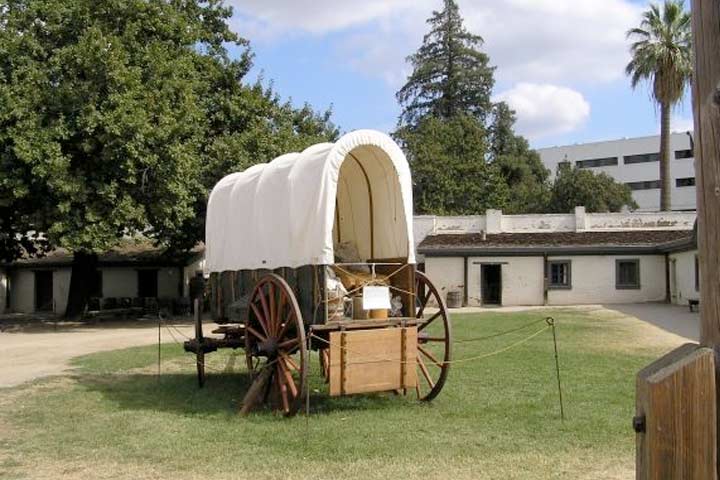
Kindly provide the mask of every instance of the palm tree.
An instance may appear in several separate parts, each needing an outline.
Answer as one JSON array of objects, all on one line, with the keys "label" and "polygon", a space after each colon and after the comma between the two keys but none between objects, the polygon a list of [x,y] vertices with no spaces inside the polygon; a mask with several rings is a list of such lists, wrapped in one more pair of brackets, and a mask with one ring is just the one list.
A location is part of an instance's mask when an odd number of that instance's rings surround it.
[{"label": "palm tree", "polygon": [[691,77],[693,63],[691,49],[691,16],[684,8],[684,0],[665,0],[662,10],[657,4],[651,4],[649,10],[645,11],[639,27],[631,29],[627,32],[628,39],[634,40],[630,48],[632,58],[626,68],[626,73],[631,79],[632,88],[636,88],[641,81],[646,80],[652,85],[651,93],[654,100],[659,104],[661,113],[660,162],[661,199],[660,207],[663,211],[671,209],[670,160],[670,116],[672,107],[681,100]]}]

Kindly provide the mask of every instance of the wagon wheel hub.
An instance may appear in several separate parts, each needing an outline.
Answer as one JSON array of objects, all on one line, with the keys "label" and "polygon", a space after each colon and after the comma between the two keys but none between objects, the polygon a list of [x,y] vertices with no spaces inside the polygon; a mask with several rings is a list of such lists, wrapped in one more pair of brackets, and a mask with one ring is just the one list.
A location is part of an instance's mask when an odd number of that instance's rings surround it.
[{"label": "wagon wheel hub", "polygon": [[278,353],[279,349],[277,340],[273,338],[268,339],[257,344],[256,345],[256,353],[258,356],[262,356],[266,357],[271,360],[278,358]]}]

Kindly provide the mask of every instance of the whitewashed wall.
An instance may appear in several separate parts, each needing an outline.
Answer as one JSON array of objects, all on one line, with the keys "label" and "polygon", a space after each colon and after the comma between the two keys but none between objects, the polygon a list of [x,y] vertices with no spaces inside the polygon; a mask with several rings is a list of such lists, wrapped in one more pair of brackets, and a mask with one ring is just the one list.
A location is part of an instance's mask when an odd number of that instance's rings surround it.
[{"label": "whitewashed wall", "polygon": [[523,233],[551,232],[560,231],[575,231],[575,215],[571,214],[544,214],[542,215],[502,215],[501,222],[502,232]]},{"label": "whitewashed wall", "polygon": [[137,297],[137,274],[136,269],[120,267],[109,267],[102,268],[103,284],[103,297]]},{"label": "whitewashed wall", "polygon": [[8,281],[6,272],[4,270],[0,270],[0,314],[5,313],[8,308],[6,304],[7,292]]},{"label": "whitewashed wall", "polygon": [[670,261],[674,263],[675,275],[671,266],[670,285],[672,302],[681,305],[687,305],[689,299],[698,299],[700,294],[696,289],[695,280],[695,257],[697,254],[697,250],[676,253],[670,254]]},{"label": "whitewashed wall", "polygon": [[183,273],[180,268],[176,267],[168,267],[158,269],[158,297],[163,298],[177,298],[181,295],[180,282],[183,281]]},{"label": "whitewashed wall", "polygon": [[502,305],[508,306],[519,305],[543,305],[543,261],[542,257],[470,257],[468,269],[468,306],[481,306],[483,302],[481,295],[481,263],[502,263],[501,270],[502,291],[501,295]]},{"label": "whitewashed wall", "polygon": [[[663,301],[665,297],[665,259],[663,255],[623,256],[604,255],[599,256],[576,256],[552,257],[551,260],[571,260],[571,276],[572,288],[568,290],[556,290],[550,289],[548,293],[548,304],[553,305],[633,303],[659,301]],[[640,259],[640,289],[616,289],[616,259]]]},{"label": "whitewashed wall", "polygon": [[[661,301],[665,300],[665,260],[663,255],[620,256],[608,255],[594,255],[590,256],[574,256],[552,257],[550,259],[571,261],[572,289],[548,290],[548,305],[635,303]],[[543,305],[544,266],[542,256],[526,256],[522,257],[469,257],[468,262],[468,306],[481,306],[481,263],[502,263],[502,305],[507,306],[534,305]],[[462,290],[463,282],[463,257],[428,257],[426,261],[426,270],[431,279],[445,296],[450,289]],[[616,259],[640,259],[640,289],[616,289]]]},{"label": "whitewashed wall", "polygon": [[53,291],[54,311],[59,314],[64,314],[67,307],[68,296],[70,287],[71,272],[71,268],[62,268],[54,270],[53,275]]},{"label": "whitewashed wall", "polygon": [[205,267],[205,262],[204,257],[200,257],[199,259],[191,263],[183,269],[183,297],[190,297],[189,286],[190,279],[192,279],[197,271],[204,271]]},{"label": "whitewashed wall", "polygon": [[464,259],[461,257],[431,257],[426,259],[425,272],[445,299],[448,291],[457,290],[462,291],[464,283],[463,272],[463,263]]},{"label": "whitewashed wall", "polygon": [[34,283],[34,272],[30,270],[18,270],[13,272],[11,283],[11,288],[10,307],[11,311],[19,313],[32,313],[34,310],[34,298],[35,294]]}]

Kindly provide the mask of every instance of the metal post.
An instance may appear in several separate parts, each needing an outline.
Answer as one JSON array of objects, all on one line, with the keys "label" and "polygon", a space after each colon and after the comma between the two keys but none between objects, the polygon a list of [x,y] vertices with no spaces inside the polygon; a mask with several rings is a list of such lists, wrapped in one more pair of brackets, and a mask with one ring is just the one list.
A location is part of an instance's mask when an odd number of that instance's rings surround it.
[{"label": "metal post", "polygon": [[559,397],[560,411],[561,415],[561,419],[563,422],[565,418],[564,413],[563,398],[562,393],[560,372],[559,361],[556,332],[555,321],[552,317],[547,317],[546,320],[547,324],[551,327],[553,337],[554,351],[554,355],[555,361],[557,382]]}]

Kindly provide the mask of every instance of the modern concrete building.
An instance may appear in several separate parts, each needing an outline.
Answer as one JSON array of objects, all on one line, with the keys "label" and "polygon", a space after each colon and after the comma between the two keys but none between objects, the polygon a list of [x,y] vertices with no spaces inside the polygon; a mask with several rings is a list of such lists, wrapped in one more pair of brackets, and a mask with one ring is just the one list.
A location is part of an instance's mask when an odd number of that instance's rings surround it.
[{"label": "modern concrete building", "polygon": [[602,304],[668,301],[687,305],[688,299],[698,299],[696,250],[694,230],[695,212],[585,214],[584,207],[578,207],[574,214],[532,215],[503,215],[501,211],[489,210],[484,216],[462,217],[416,217],[416,231],[421,238],[417,252],[424,257],[424,269],[442,292],[460,291],[466,306],[498,305],[545,305]]},{"label": "modern concrete building", "polygon": [[[658,211],[660,203],[659,153],[660,136],[655,136],[644,137],[578,144],[539,149],[538,151],[544,164],[554,175],[560,162],[570,162],[580,168],[587,168],[597,172],[605,172],[620,182],[630,186],[640,211]],[[691,132],[671,134],[671,210],[691,211],[696,209],[695,173]]]}]

